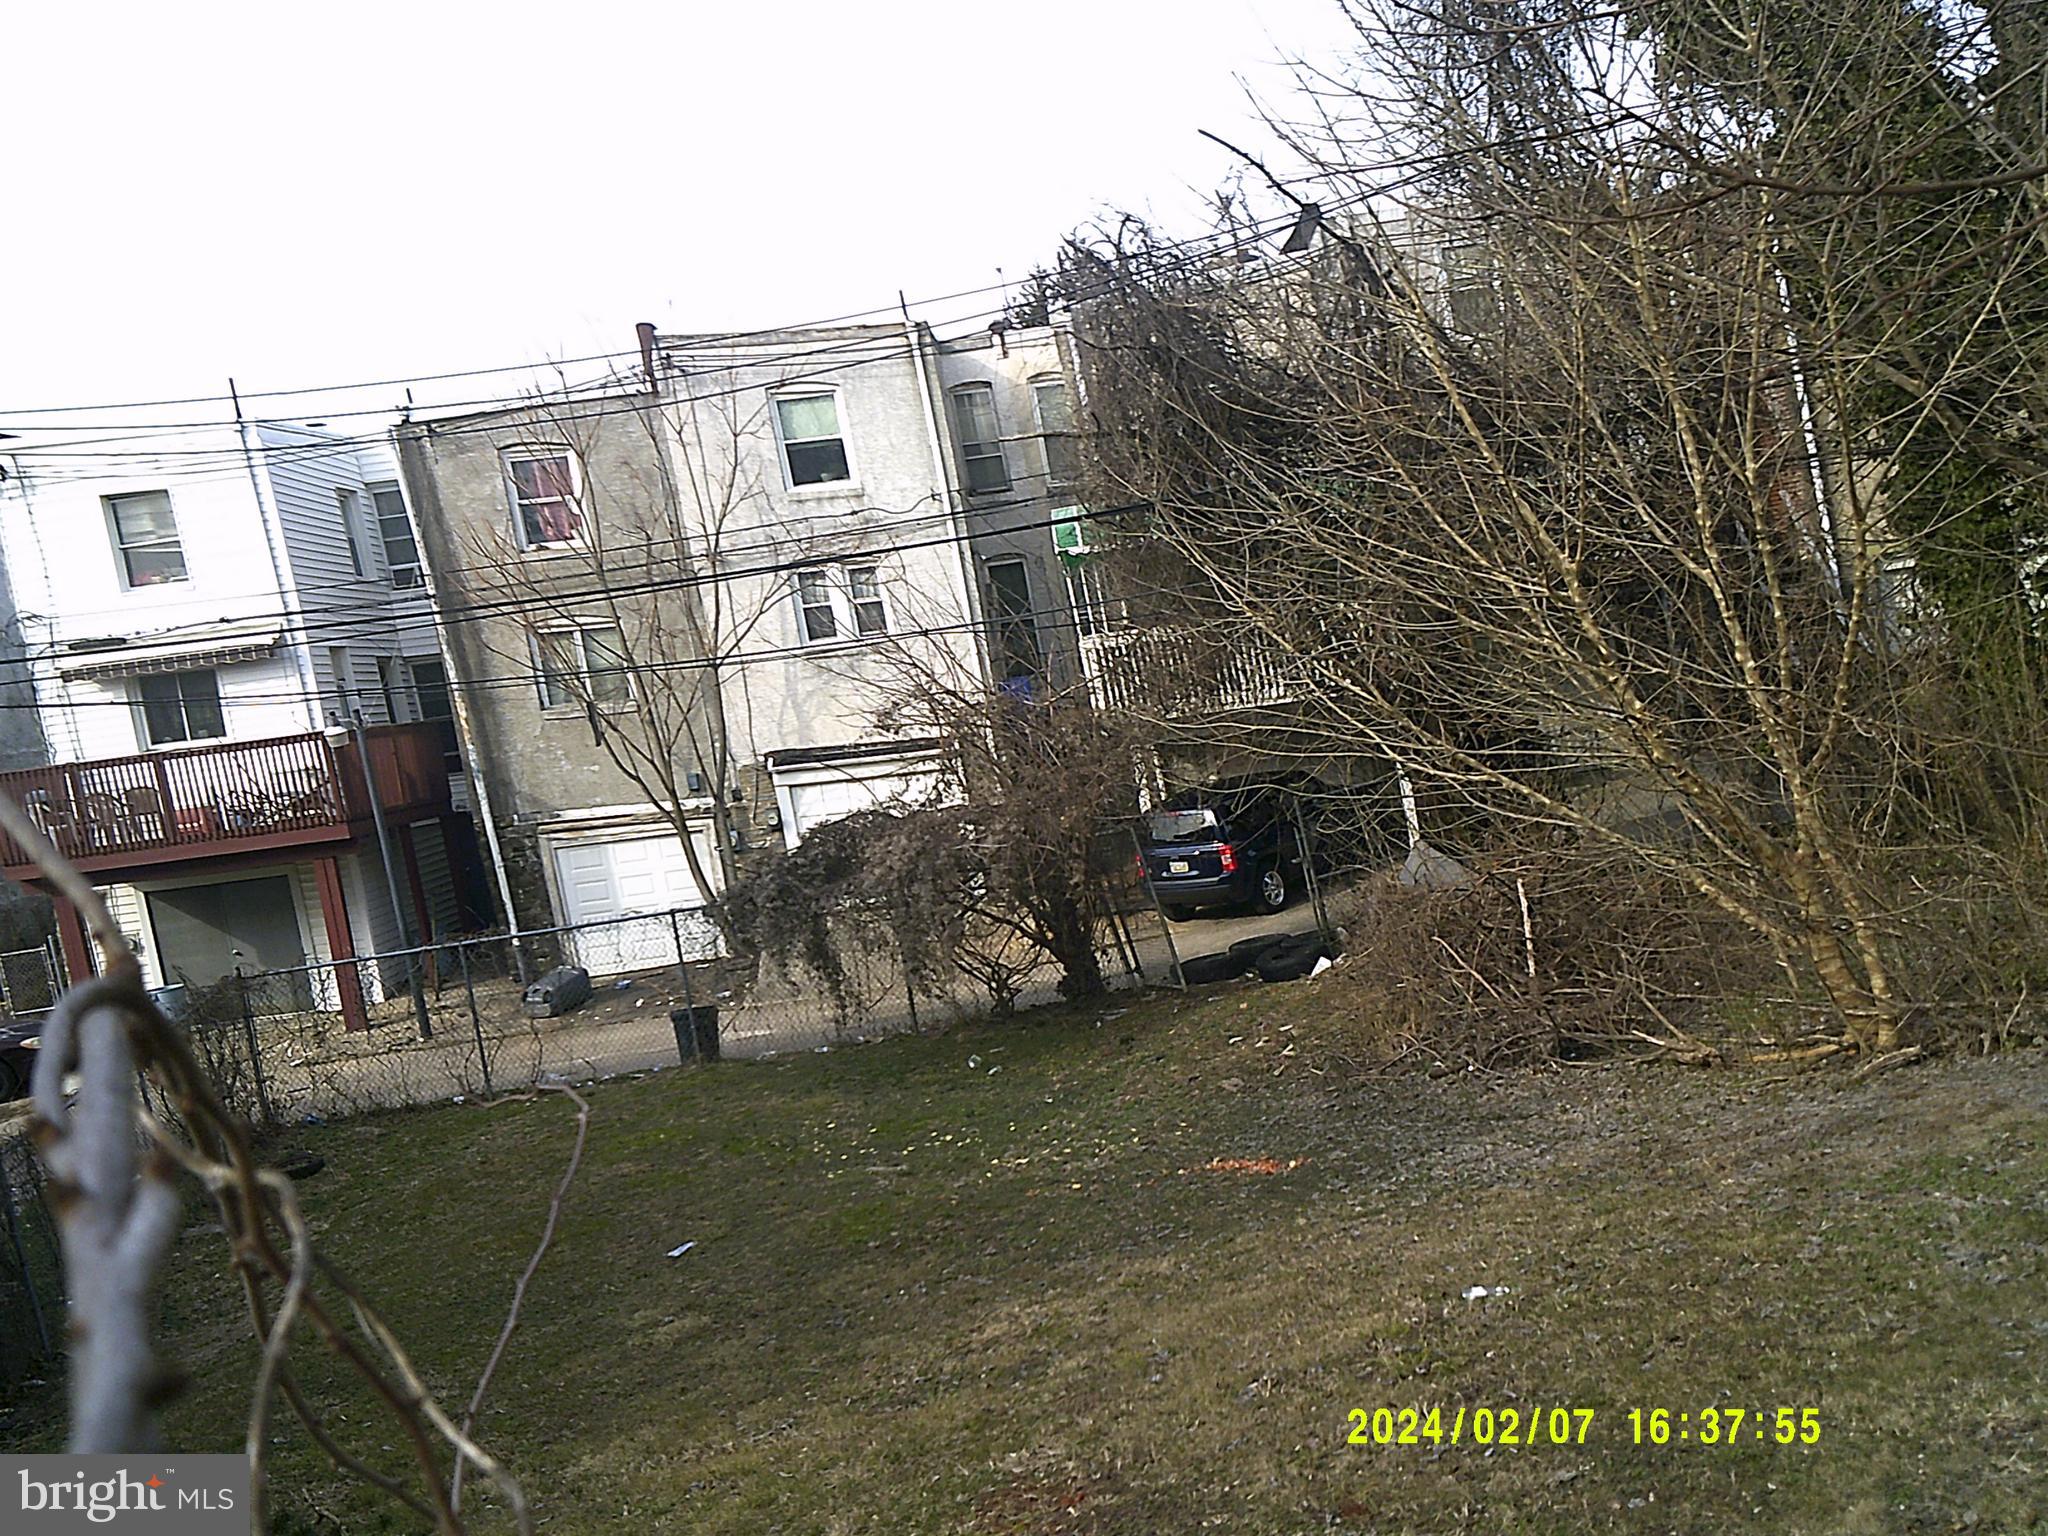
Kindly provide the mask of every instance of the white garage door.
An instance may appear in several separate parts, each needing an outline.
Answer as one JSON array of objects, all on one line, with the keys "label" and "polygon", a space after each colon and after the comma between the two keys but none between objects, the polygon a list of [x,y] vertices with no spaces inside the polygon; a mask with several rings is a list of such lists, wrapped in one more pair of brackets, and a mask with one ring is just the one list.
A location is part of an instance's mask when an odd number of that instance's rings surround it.
[{"label": "white garage door", "polygon": [[794,845],[816,827],[878,805],[909,809],[929,803],[938,782],[936,772],[884,774],[861,778],[837,777],[806,783],[790,783],[788,791],[792,815],[789,841]]},{"label": "white garage door", "polygon": [[[676,909],[695,911],[704,905],[677,837],[670,834],[557,846],[554,857],[566,922],[571,925],[599,924],[572,934],[571,948],[578,962],[595,977],[676,964],[681,959],[710,959],[720,952],[715,933],[702,919],[681,922],[682,951],[677,948],[677,926],[665,915]],[[709,859],[700,839],[700,858]]]}]

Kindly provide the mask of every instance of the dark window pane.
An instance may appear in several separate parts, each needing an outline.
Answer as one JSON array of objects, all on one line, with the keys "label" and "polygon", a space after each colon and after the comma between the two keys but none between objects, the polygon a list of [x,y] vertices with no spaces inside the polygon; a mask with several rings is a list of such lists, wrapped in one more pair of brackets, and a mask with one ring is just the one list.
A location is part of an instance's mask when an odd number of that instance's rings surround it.
[{"label": "dark window pane", "polygon": [[1009,489],[1010,485],[1006,462],[999,450],[984,456],[970,457],[966,460],[967,476],[970,490],[977,493],[1003,491]]},{"label": "dark window pane", "polygon": [[185,740],[182,705],[175,676],[149,676],[139,680],[137,690],[143,709],[146,738],[152,745]]},{"label": "dark window pane", "polygon": [[183,581],[187,575],[185,560],[177,546],[166,547],[130,549],[123,552],[129,586],[137,587]]},{"label": "dark window pane", "polygon": [[830,606],[808,607],[803,608],[803,622],[806,641],[820,641],[837,637],[837,621],[833,610]]},{"label": "dark window pane", "polygon": [[845,480],[849,478],[848,461],[842,440],[828,439],[814,442],[790,444],[786,447],[791,483],[798,486]]},{"label": "dark window pane", "polygon": [[204,677],[206,686],[202,691],[187,691],[184,704],[187,740],[217,739],[225,736],[224,714],[212,674],[195,674]]},{"label": "dark window pane", "polygon": [[452,705],[444,667],[439,661],[418,661],[411,664],[410,670],[422,720],[439,721],[452,719]]}]

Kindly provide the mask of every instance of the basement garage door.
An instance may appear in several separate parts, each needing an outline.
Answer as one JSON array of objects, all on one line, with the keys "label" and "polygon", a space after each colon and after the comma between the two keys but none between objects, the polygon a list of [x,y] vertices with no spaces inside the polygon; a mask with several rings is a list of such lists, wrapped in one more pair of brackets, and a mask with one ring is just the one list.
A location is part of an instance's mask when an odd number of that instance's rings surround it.
[{"label": "basement garage door", "polygon": [[914,808],[930,804],[940,796],[940,779],[934,768],[904,770],[891,765],[880,770],[866,764],[835,767],[826,766],[775,770],[774,779],[787,801],[788,811],[785,840],[792,849],[818,826],[879,806]]},{"label": "basement garage door", "polygon": [[[708,960],[720,952],[716,934],[702,918],[683,918],[679,954],[676,928],[667,915],[676,908],[692,914],[705,906],[704,898],[693,880],[679,839],[668,834],[599,841],[580,841],[556,846],[554,860],[566,923],[580,928],[570,939],[577,962],[597,977],[678,964],[679,959]],[[708,864],[710,854],[699,839],[699,855]]]}]

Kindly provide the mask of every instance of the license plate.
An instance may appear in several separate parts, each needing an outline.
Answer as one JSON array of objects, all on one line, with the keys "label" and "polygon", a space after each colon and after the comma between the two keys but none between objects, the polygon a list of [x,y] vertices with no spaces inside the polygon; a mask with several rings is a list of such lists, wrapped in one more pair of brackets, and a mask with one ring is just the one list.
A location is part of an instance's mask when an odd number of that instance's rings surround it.
[{"label": "license plate", "polygon": [[1177,859],[1168,861],[1168,871],[1173,874],[1188,874],[1191,870],[1190,861]]}]

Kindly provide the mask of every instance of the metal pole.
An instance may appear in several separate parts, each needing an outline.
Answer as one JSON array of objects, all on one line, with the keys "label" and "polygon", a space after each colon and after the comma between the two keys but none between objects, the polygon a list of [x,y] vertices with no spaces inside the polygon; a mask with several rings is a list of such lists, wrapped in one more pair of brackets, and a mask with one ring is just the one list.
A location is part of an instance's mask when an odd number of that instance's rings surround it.
[{"label": "metal pole", "polygon": [[1180,990],[1187,991],[1187,985],[1181,966],[1177,948],[1165,910],[1154,885],[1137,830],[1134,826],[1129,829],[1130,839],[1136,855],[1145,887],[1158,916],[1169,957],[1173,982]]},{"label": "metal pole", "polygon": [[239,996],[252,1077],[259,1108],[266,1125],[275,1125],[277,1121],[269,1096],[246,978],[237,964],[234,972]]},{"label": "metal pole", "polygon": [[1304,879],[1308,889],[1319,932],[1327,940],[1331,938],[1331,927],[1320,881],[1314,869],[1314,854],[1299,798],[1292,798],[1292,808]]},{"label": "metal pole", "polygon": [[1127,976],[1143,979],[1142,965],[1137,958],[1128,927],[1113,888],[1106,878],[1098,886],[1113,946]]},{"label": "metal pole", "polygon": [[[359,708],[352,712],[351,727],[367,791],[389,896],[404,948],[411,950],[415,941],[407,915],[401,901],[377,779],[368,748],[362,713]],[[407,955],[408,983],[414,1000],[420,1040],[431,1039],[433,1034],[431,1019],[419,973],[416,956]]]},{"label": "metal pole", "polygon": [[456,948],[475,1040],[478,1050],[486,1097],[495,1097],[490,1071],[489,1052],[481,1027],[467,945],[459,943]]},{"label": "metal pole", "polygon": [[691,1010],[694,1030],[694,998],[689,966],[684,954],[680,931],[680,916],[673,908],[669,914],[677,957],[677,961],[686,1007]]}]

